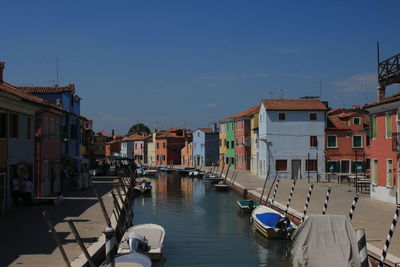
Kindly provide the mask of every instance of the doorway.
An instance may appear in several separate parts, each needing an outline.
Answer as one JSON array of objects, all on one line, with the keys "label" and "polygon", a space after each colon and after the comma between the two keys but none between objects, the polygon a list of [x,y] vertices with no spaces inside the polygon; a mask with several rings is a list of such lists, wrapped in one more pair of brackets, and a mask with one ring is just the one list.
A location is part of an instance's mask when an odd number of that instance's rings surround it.
[{"label": "doorway", "polygon": [[341,173],[350,173],[350,161],[348,160],[342,160],[341,163],[341,170],[340,168]]},{"label": "doorway", "polygon": [[300,179],[301,175],[301,160],[292,160],[291,165],[292,173],[291,178],[294,179]]}]

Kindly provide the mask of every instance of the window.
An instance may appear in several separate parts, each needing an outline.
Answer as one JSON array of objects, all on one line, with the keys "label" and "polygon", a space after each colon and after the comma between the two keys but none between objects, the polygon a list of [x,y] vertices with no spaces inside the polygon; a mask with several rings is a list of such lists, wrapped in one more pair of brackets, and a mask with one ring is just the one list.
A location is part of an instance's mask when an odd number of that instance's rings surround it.
[{"label": "window", "polygon": [[10,122],[9,129],[10,129],[9,136],[11,138],[18,138],[18,115],[16,114],[10,114],[10,119],[9,124]]},{"label": "window", "polygon": [[0,138],[7,138],[7,113],[2,112],[1,114],[0,112]]},{"label": "window", "polygon": [[30,140],[31,138],[31,118],[27,118],[27,139]]},{"label": "window", "polygon": [[239,144],[238,138],[235,138],[235,145],[238,146]]},{"label": "window", "polygon": [[341,173],[350,173],[350,161],[348,160],[341,160]]},{"label": "window", "polygon": [[317,160],[315,159],[310,159],[308,160],[307,158],[306,163],[306,171],[317,171]]},{"label": "window", "polygon": [[372,139],[375,139],[377,136],[376,120],[376,116],[371,116],[370,121],[370,131],[371,131],[370,135]]},{"label": "window", "polygon": [[276,160],[276,171],[279,172],[286,172],[287,170],[287,160]]},{"label": "window", "polygon": [[386,185],[392,187],[393,185],[393,172],[392,163],[392,159],[387,159],[386,170]]},{"label": "window", "polygon": [[364,162],[362,161],[352,161],[352,167],[351,165],[352,171],[352,173],[363,173],[365,170],[364,166]]},{"label": "window", "polygon": [[310,136],[310,147],[316,147],[318,146],[317,137],[318,136]]},{"label": "window", "polygon": [[166,148],[166,142],[163,142],[163,148]]},{"label": "window", "polygon": [[392,113],[388,112],[386,114],[386,138],[391,138],[392,136],[392,127],[391,118],[391,114]]},{"label": "window", "polygon": [[309,120],[317,120],[317,113],[310,113],[309,116]]},{"label": "window", "polygon": [[283,113],[280,113],[278,114],[279,120],[285,120],[285,115],[287,114]]},{"label": "window", "polygon": [[368,135],[366,135],[366,146],[370,146],[370,136]]},{"label": "window", "polygon": [[339,162],[335,161],[328,161],[326,165],[326,172],[331,173],[336,173],[340,172],[340,167]]},{"label": "window", "polygon": [[354,135],[353,138],[353,148],[362,148],[362,136],[360,135]]},{"label": "window", "polygon": [[197,136],[200,137],[200,133],[198,131]]},{"label": "window", "polygon": [[135,148],[136,150],[137,148],[137,144],[136,142],[134,146]]},{"label": "window", "polygon": [[225,147],[228,147],[228,143],[229,144],[225,138],[224,141]]},{"label": "window", "polygon": [[159,149],[159,143],[157,141],[157,149]]},{"label": "window", "polygon": [[327,138],[327,147],[330,148],[337,148],[337,137],[334,135],[328,135]]},{"label": "window", "polygon": [[361,121],[360,117],[354,117],[353,120],[353,124],[355,125],[359,125]]},{"label": "window", "polygon": [[231,148],[234,148],[235,146],[233,139],[231,142]]},{"label": "window", "polygon": [[372,183],[374,184],[378,184],[378,159],[373,159],[372,164]]}]

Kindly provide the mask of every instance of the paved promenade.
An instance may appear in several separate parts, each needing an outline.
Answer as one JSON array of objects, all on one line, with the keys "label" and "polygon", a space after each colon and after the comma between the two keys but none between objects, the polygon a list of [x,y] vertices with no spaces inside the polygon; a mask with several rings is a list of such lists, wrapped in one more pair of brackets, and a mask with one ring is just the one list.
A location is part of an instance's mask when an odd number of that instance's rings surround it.
[{"label": "paved promenade", "polygon": [[[396,205],[376,200],[371,199],[368,194],[359,194],[360,198],[357,204],[352,223],[355,228],[365,228],[367,241],[370,250],[380,255],[395,211]],[[355,187],[351,186],[347,183],[339,184],[335,181],[331,181],[332,189],[328,206],[327,214],[335,214],[348,215],[355,192]],[[262,188],[265,180],[253,175],[247,171],[240,171],[235,181],[241,188],[248,188],[248,192],[254,195],[260,196],[262,192]],[[329,183],[326,182],[315,183],[308,211],[308,215],[313,214],[321,214],[325,197]],[[304,205],[310,184],[305,180],[299,180],[296,185],[291,204],[290,206],[297,211],[303,213]],[[279,184],[276,200],[282,205],[286,206],[287,201],[292,183],[292,180],[281,180]],[[396,229],[389,249],[389,253],[396,256],[395,258],[390,256],[386,259],[391,259],[396,262],[400,262],[400,245],[400,226],[398,225]],[[264,198],[267,194],[273,180],[267,182]],[[272,198],[273,189],[269,197]],[[232,172],[228,176],[228,181],[231,176]]]},{"label": "paved promenade", "polygon": [[54,240],[42,215],[42,210],[48,210],[52,220],[63,244],[70,262],[72,262],[82,253],[78,245],[77,245],[68,225],[66,220],[72,220],[85,243],[86,247],[97,241],[102,234],[105,226],[104,218],[93,189],[96,189],[103,197],[107,209],[110,216],[112,209],[112,204],[111,197],[109,193],[112,188],[113,178],[101,177],[96,177],[93,181],[93,188],[87,190],[81,191],[64,192],[65,198],[64,203],[60,206],[54,206],[36,205],[29,207],[21,207],[11,214],[0,216],[0,225],[2,241],[0,244],[1,255],[0,260],[0,266],[64,266],[64,262]]}]

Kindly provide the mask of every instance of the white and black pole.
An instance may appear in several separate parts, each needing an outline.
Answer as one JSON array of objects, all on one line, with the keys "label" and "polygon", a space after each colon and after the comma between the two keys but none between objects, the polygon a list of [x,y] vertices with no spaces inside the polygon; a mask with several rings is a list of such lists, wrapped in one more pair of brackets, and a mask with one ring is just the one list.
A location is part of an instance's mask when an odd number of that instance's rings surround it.
[{"label": "white and black pole", "polygon": [[304,208],[303,215],[302,220],[301,218],[301,223],[303,223],[305,219],[306,215],[310,200],[314,185],[315,184],[311,184],[308,192],[307,197]]},{"label": "white and black pole", "polygon": [[279,187],[280,177],[278,177],[276,182],[273,195],[272,199],[271,204],[274,204],[275,199],[278,188]]},{"label": "white and black pole", "polygon": [[356,205],[359,198],[358,194],[355,194],[353,198],[352,205],[349,213],[349,217],[350,221],[352,220]]},{"label": "white and black pole", "polygon": [[331,191],[331,185],[329,185],[327,190],[327,194],[324,202],[323,210],[322,214],[325,215],[326,213],[326,212],[328,205],[330,195]]},{"label": "white and black pole", "polygon": [[285,216],[288,213],[289,207],[291,201],[295,186],[296,183],[296,179],[294,179],[292,185],[291,189],[287,203],[286,207]]},{"label": "white and black pole", "polygon": [[361,263],[361,267],[369,267],[368,257],[367,250],[366,238],[364,229],[356,229],[356,233],[358,245],[358,247]]},{"label": "white and black pole", "polygon": [[398,218],[400,209],[400,205],[397,205],[395,213],[393,218],[392,223],[389,230],[382,253],[380,261],[378,266],[381,267],[385,266],[384,265],[384,262],[387,254],[394,231],[395,227],[397,223]]}]

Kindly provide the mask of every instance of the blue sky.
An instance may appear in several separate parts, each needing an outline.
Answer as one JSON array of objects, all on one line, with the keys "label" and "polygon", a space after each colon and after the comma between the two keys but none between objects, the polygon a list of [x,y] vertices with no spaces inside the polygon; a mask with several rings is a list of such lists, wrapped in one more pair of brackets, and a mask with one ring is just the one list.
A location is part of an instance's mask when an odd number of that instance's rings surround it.
[{"label": "blue sky", "polygon": [[[304,95],[319,95],[322,83],[321,98],[330,102],[331,107],[348,107],[354,104],[363,104],[375,101],[376,73],[376,42],[381,41],[381,59],[400,53],[400,35],[395,33],[400,25],[398,17],[400,1],[188,1],[0,1],[2,22],[0,28],[0,61],[6,61],[5,80],[16,85],[53,85],[56,79],[56,58],[59,58],[59,84],[75,83],[78,95],[83,98],[81,106],[82,114],[94,120],[95,130],[115,128],[118,133],[125,133],[134,122],[144,122],[152,128],[185,127],[195,128],[208,126],[211,122],[242,111],[259,103],[262,98],[280,98],[282,93],[285,98],[297,98]],[[400,86],[393,86],[388,93],[399,92]]]}]

